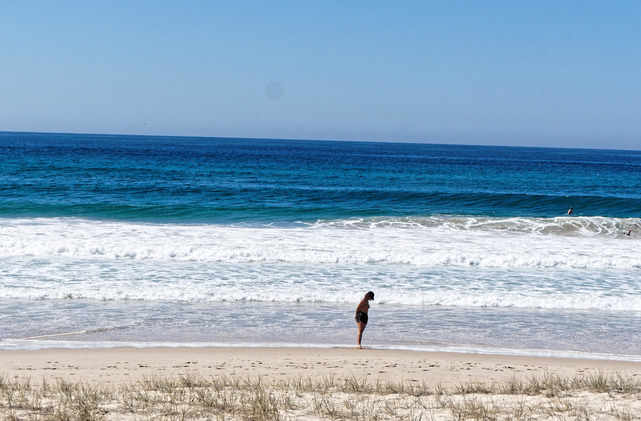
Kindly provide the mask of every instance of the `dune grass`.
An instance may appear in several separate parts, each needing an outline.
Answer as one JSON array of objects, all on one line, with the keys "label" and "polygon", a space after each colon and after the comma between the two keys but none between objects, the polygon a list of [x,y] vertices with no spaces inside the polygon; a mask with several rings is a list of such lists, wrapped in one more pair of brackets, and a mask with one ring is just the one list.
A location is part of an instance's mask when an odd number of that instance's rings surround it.
[{"label": "dune grass", "polygon": [[221,376],[206,378],[193,375],[184,375],[173,378],[154,377],[118,386],[91,386],[83,382],[10,380],[0,375],[0,420],[278,420],[514,420],[632,420],[641,419],[641,379],[599,372],[570,378],[549,375],[489,384],[469,383],[448,389],[435,385],[330,376],[317,380],[298,377],[286,382],[269,382],[264,379]]}]

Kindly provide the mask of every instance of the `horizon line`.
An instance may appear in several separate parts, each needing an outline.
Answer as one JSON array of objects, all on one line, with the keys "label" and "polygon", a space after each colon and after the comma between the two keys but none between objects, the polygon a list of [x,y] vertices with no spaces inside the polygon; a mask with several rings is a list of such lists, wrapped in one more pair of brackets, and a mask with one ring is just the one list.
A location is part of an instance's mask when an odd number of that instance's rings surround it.
[{"label": "horizon line", "polygon": [[444,146],[485,147],[499,148],[548,149],[571,150],[581,150],[635,152],[641,152],[641,149],[610,148],[596,147],[543,146],[521,145],[487,144],[459,143],[455,142],[447,143],[424,141],[420,141],[398,140],[400,141],[386,140],[345,139],[307,138],[283,137],[264,137],[242,136],[216,136],[194,135],[139,134],[125,133],[102,133],[39,131],[24,131],[0,130],[0,134],[31,134],[54,135],[66,135],[107,136],[114,137],[119,136],[169,138],[213,139],[228,139],[270,141],[274,140],[326,142],[368,143],[387,144],[408,144]]}]

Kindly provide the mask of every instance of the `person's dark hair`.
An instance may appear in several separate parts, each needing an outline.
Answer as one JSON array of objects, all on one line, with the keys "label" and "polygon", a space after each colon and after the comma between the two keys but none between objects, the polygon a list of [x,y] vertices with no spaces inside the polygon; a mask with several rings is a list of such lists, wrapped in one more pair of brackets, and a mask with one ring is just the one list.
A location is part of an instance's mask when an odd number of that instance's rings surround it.
[{"label": "person's dark hair", "polygon": [[370,291],[365,295],[369,296],[369,298],[373,300],[374,298],[374,292]]}]

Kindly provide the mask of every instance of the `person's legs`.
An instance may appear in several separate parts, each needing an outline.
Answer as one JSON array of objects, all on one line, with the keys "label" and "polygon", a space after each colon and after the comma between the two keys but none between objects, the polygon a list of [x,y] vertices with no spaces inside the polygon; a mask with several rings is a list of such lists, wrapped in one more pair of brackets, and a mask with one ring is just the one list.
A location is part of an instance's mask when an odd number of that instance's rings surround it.
[{"label": "person's legs", "polygon": [[366,324],[367,323],[359,322],[357,323],[358,327],[358,336],[357,340],[358,348],[362,348],[361,343],[363,331],[365,330]]}]

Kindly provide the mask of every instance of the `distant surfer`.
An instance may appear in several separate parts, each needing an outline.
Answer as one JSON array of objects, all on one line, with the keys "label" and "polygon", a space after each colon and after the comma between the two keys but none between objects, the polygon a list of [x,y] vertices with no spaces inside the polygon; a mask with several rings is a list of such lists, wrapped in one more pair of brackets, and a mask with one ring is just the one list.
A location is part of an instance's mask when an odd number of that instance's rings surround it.
[{"label": "distant surfer", "polygon": [[572,207],[567,211],[567,215],[573,215],[573,207]]},{"label": "distant surfer", "polygon": [[631,236],[631,229],[629,229],[628,232],[624,232],[623,234],[627,236]]},{"label": "distant surfer", "polygon": [[362,349],[361,341],[363,332],[365,329],[368,322],[368,311],[370,307],[369,302],[370,300],[374,300],[374,292],[368,291],[358,305],[356,311],[355,319],[358,327],[358,332],[357,345],[359,349]]}]

